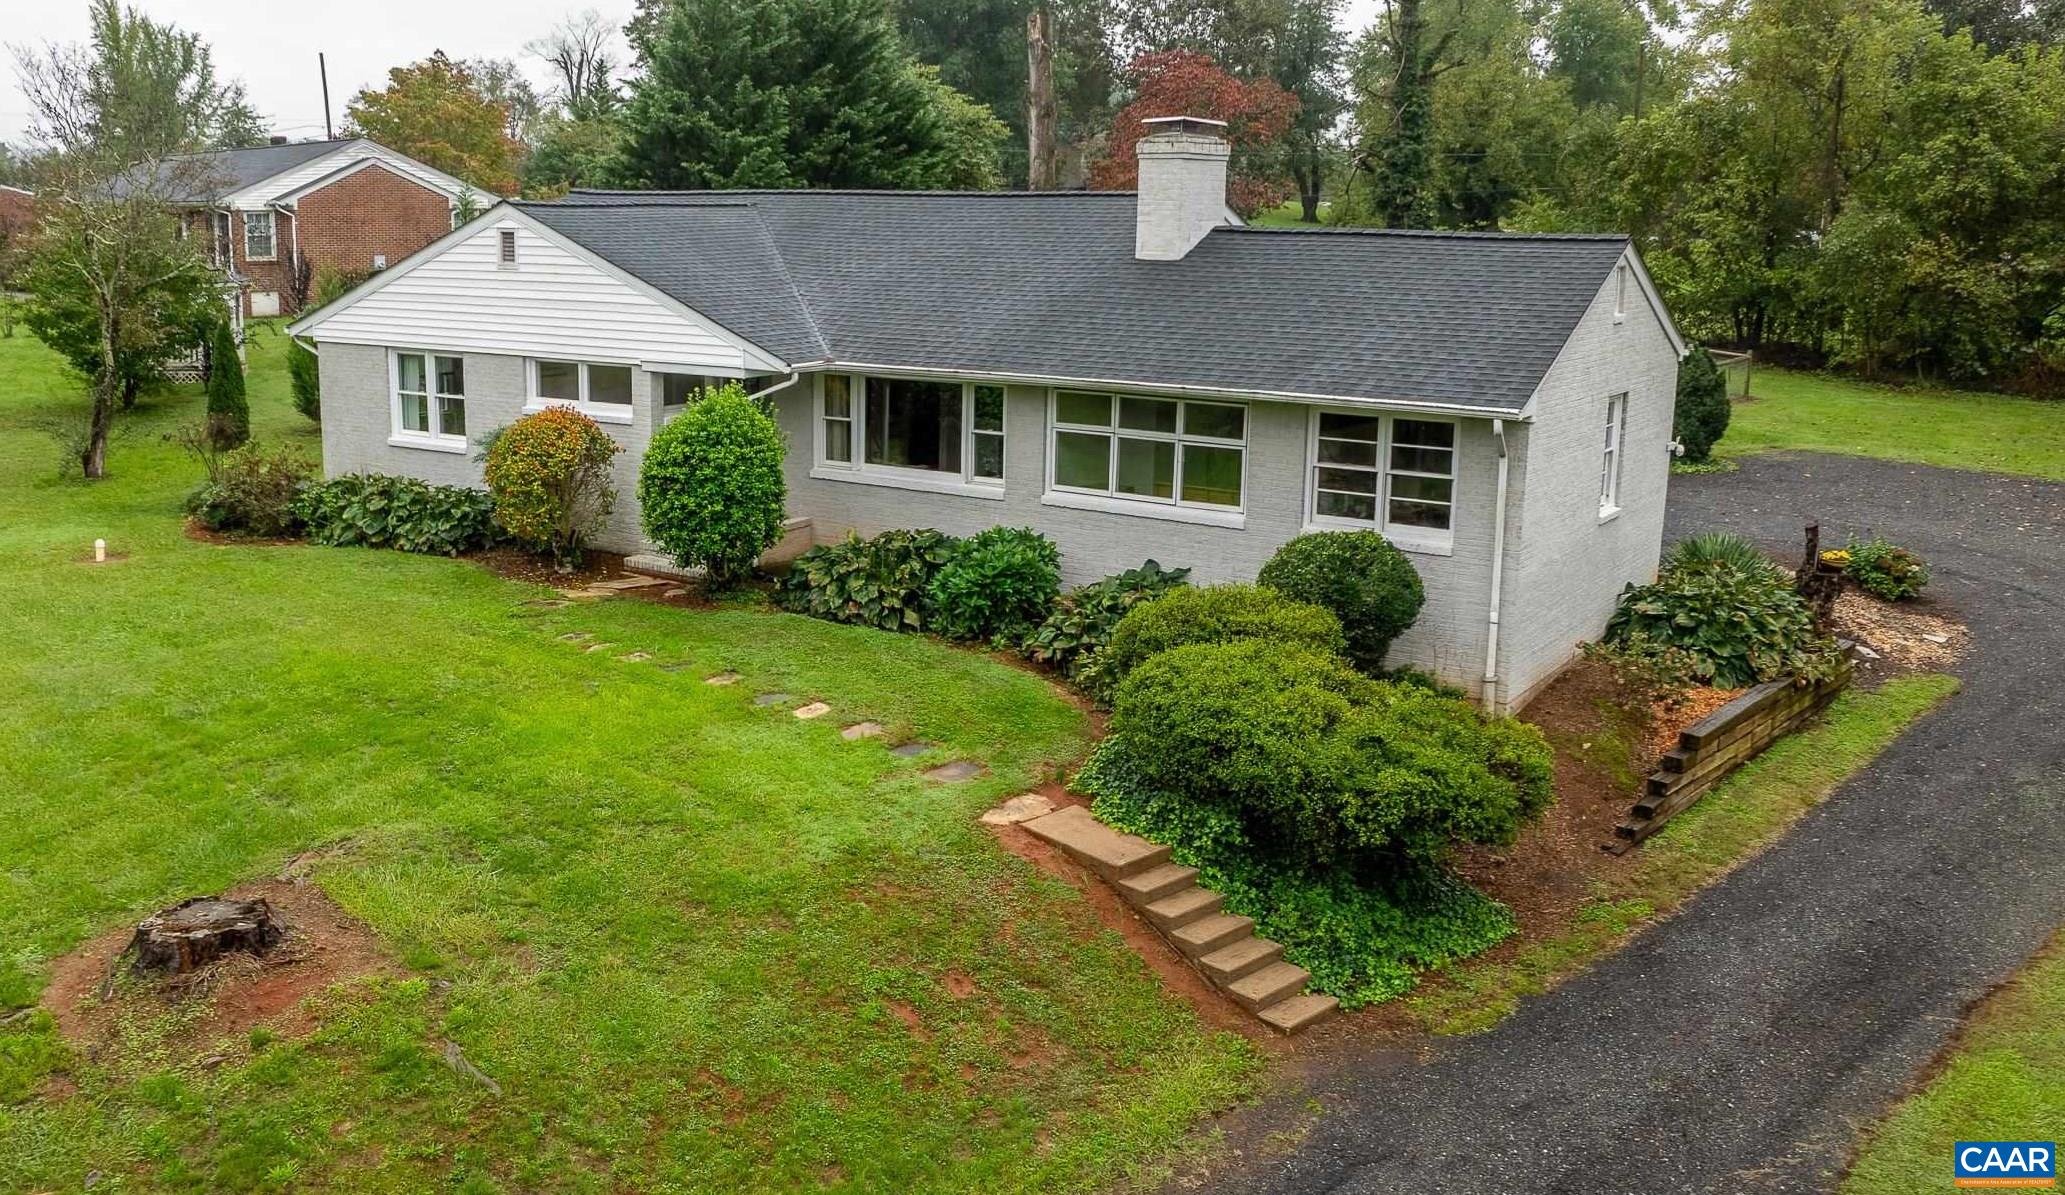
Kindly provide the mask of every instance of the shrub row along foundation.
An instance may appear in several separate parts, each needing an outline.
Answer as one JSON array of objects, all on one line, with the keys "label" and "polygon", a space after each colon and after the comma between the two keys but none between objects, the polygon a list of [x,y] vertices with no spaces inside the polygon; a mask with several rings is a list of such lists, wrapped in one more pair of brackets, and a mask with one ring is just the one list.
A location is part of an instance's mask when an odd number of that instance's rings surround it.
[{"label": "shrub row along foundation", "polygon": [[1852,668],[1847,655],[1837,672],[1827,680],[1803,687],[1789,678],[1758,685],[1681,733],[1678,746],[1663,756],[1628,817],[1615,827],[1615,840],[1605,848],[1615,854],[1623,853],[1659,830],[1672,817],[1692,805],[1723,778],[1784,735],[1792,732],[1823,710],[1852,681]]}]

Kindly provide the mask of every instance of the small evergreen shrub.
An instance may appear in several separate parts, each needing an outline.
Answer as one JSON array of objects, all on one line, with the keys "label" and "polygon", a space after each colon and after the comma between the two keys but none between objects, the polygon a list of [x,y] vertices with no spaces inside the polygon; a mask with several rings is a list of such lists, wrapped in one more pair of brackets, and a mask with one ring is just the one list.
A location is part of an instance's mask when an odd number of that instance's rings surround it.
[{"label": "small evergreen shrub", "polygon": [[297,339],[290,338],[287,350],[287,362],[292,400],[295,410],[312,421],[320,423],[320,373],[318,356]]},{"label": "small evergreen shrub", "polygon": [[1866,541],[1852,540],[1847,547],[1848,558],[1844,568],[1845,574],[1868,594],[1886,601],[1908,600],[1918,596],[1930,580],[1930,572],[1924,560],[1917,554],[1878,537]]},{"label": "small evergreen shrub", "polygon": [[958,548],[959,540],[935,530],[891,530],[864,541],[852,535],[843,543],[813,547],[797,558],[783,582],[780,599],[788,610],[834,621],[854,623],[894,631],[921,631],[929,629],[927,601],[933,579]]},{"label": "small evergreen shrub", "polygon": [[615,500],[610,481],[613,458],[622,449],[595,421],[565,406],[552,406],[519,419],[493,436],[486,454],[486,480],[493,499],[495,521],[513,539],[549,554],[558,568],[568,572],[580,562],[588,538],[600,528]]},{"label": "small evergreen shrub", "polygon": [[1081,681],[1099,698],[1108,702],[1128,675],[1156,654],[1180,646],[1250,638],[1306,647],[1328,657],[1345,654],[1346,641],[1338,618],[1324,608],[1294,601],[1269,588],[1252,585],[1220,585],[1177,589],[1156,600],[1136,606],[1113,629],[1109,644],[1095,654],[1080,670]]},{"label": "small evergreen shrub", "polygon": [[1838,659],[1833,642],[1820,634],[1808,608],[1784,577],[1773,570],[1754,572],[1716,564],[1697,564],[1665,570],[1652,585],[1627,588],[1608,624],[1603,641],[1650,654],[1677,648],[1689,657],[1691,672],[1700,682],[1737,689],[1784,677],[1814,678],[1825,675]]},{"label": "small evergreen shrub", "polygon": [[1689,537],[1675,545],[1666,556],[1663,568],[1668,570],[1702,566],[1718,566],[1754,574],[1769,574],[1781,571],[1754,542],[1738,534],[1727,532],[1706,532]]},{"label": "small evergreen shrub", "polygon": [[1016,643],[1044,618],[1059,593],[1059,551],[1051,540],[1030,528],[993,527],[965,539],[942,565],[928,586],[927,600],[935,631],[957,640],[1002,637]]},{"label": "small evergreen shrub", "polygon": [[263,537],[278,537],[292,534],[300,525],[296,501],[315,473],[312,464],[296,450],[283,445],[268,452],[254,443],[222,455],[215,466],[213,479],[196,491],[189,501],[189,510],[200,523],[218,532],[236,532]]},{"label": "small evergreen shrub", "polygon": [[705,394],[656,433],[641,465],[638,491],[646,534],[682,566],[702,566],[713,588],[723,588],[749,574],[758,558],[780,540],[785,516],[784,438],[773,417],[735,382]]},{"label": "small evergreen shrub", "polygon": [[434,486],[414,478],[374,474],[351,474],[309,486],[303,492],[296,508],[311,541],[325,546],[383,548],[419,553],[452,556],[489,546],[496,536],[492,499],[486,491],[463,487]]},{"label": "small evergreen shrub", "polygon": [[1073,680],[1088,656],[1108,644],[1114,627],[1132,608],[1187,583],[1189,568],[1164,569],[1153,559],[1138,567],[1079,587],[1059,597],[1051,611],[1025,641],[1022,650],[1029,659],[1056,668]]},{"label": "small evergreen shrub", "polygon": [[1724,435],[1731,418],[1726,379],[1709,352],[1702,347],[1694,347],[1680,363],[1674,412],[1673,436],[1684,448],[1684,461],[1696,463],[1708,461],[1713,447]]},{"label": "small evergreen shrub", "polygon": [[219,449],[227,450],[241,446],[249,440],[249,414],[244,373],[238,355],[235,335],[226,323],[218,323],[211,336],[206,387],[208,430]]},{"label": "small evergreen shrub", "polygon": [[1375,531],[1326,531],[1298,535],[1283,545],[1262,568],[1257,581],[1292,599],[1329,609],[1340,620],[1347,644],[1347,656],[1363,672],[1376,676],[1391,642],[1413,624],[1425,601],[1421,578],[1405,554]]}]

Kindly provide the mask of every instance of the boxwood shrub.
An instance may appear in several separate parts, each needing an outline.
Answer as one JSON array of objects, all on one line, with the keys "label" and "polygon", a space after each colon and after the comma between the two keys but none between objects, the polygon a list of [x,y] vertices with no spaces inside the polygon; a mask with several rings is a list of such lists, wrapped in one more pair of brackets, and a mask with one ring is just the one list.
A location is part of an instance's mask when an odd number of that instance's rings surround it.
[{"label": "boxwood shrub", "polygon": [[1030,528],[994,527],[961,541],[930,581],[927,596],[934,629],[948,637],[963,639],[1003,638],[1016,643],[1044,619],[1059,593],[1059,551],[1050,539]]},{"label": "boxwood shrub", "polygon": [[452,556],[489,546],[496,538],[492,499],[486,491],[463,487],[434,486],[415,478],[376,474],[350,474],[308,486],[297,501],[296,511],[312,541],[325,546],[387,548],[418,553]]},{"label": "boxwood shrub", "polygon": [[749,574],[758,558],[780,540],[785,516],[784,438],[773,417],[735,382],[706,393],[655,434],[641,464],[638,491],[646,534],[681,566],[702,566],[712,587],[722,588]]},{"label": "boxwood shrub", "polygon": [[1072,679],[1076,678],[1085,659],[1108,643],[1118,622],[1137,605],[1188,583],[1189,568],[1165,569],[1152,559],[1139,567],[1078,587],[1060,596],[1038,627],[1026,638],[1022,649],[1028,658],[1055,668]]},{"label": "boxwood shrub", "polygon": [[1079,670],[1079,679],[1095,696],[1108,701],[1129,674],[1156,654],[1179,646],[1254,638],[1310,648],[1325,656],[1339,656],[1345,652],[1346,641],[1338,618],[1321,607],[1295,601],[1265,586],[1229,584],[1176,590],[1156,600],[1136,606],[1117,623],[1107,644]]},{"label": "boxwood shrub", "polygon": [[960,541],[937,530],[890,530],[865,541],[853,535],[842,543],[813,547],[797,558],[782,583],[781,600],[786,609],[834,621],[855,623],[893,631],[920,631],[928,629],[928,596],[933,579],[958,548]]},{"label": "boxwood shrub", "polygon": [[1390,644],[1416,621],[1425,599],[1421,578],[1408,557],[1379,533],[1365,530],[1316,532],[1299,535],[1283,545],[1261,569],[1257,581],[1293,599],[1327,608],[1339,619],[1346,637],[1348,658],[1363,672],[1377,675]]}]

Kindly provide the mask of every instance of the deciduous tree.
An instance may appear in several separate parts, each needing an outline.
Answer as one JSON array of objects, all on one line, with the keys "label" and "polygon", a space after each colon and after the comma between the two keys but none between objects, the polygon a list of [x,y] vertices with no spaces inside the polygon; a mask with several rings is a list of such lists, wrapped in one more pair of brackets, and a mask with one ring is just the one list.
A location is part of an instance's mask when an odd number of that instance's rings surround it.
[{"label": "deciduous tree", "polygon": [[1298,100],[1271,79],[1244,82],[1231,76],[1207,56],[1187,49],[1142,55],[1127,72],[1134,99],[1115,116],[1105,155],[1091,170],[1091,186],[1100,189],[1130,189],[1138,185],[1137,143],[1148,134],[1145,119],[1186,115],[1226,121],[1233,152],[1229,168],[1229,203],[1244,216],[1283,202],[1293,191],[1282,161],[1282,142],[1298,112]]},{"label": "deciduous tree", "polygon": [[507,105],[492,98],[470,68],[449,58],[440,49],[421,62],[391,69],[386,88],[361,90],[347,107],[346,133],[368,137],[456,177],[484,191],[502,195],[514,193],[522,146],[509,132],[510,114]]}]

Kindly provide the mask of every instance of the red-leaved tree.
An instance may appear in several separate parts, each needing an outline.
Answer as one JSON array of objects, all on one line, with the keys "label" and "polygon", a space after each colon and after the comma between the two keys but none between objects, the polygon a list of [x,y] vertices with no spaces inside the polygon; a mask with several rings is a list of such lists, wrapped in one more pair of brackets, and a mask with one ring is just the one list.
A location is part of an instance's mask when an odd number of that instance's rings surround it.
[{"label": "red-leaved tree", "polygon": [[1285,201],[1295,190],[1282,155],[1282,142],[1299,109],[1298,99],[1271,79],[1244,82],[1227,73],[1209,56],[1188,49],[1141,54],[1126,70],[1136,98],[1116,115],[1105,156],[1093,165],[1089,180],[1093,189],[1124,190],[1138,186],[1137,142],[1150,131],[1142,122],[1155,117],[1194,116],[1227,122],[1232,151],[1229,170],[1228,203],[1245,218]]}]

